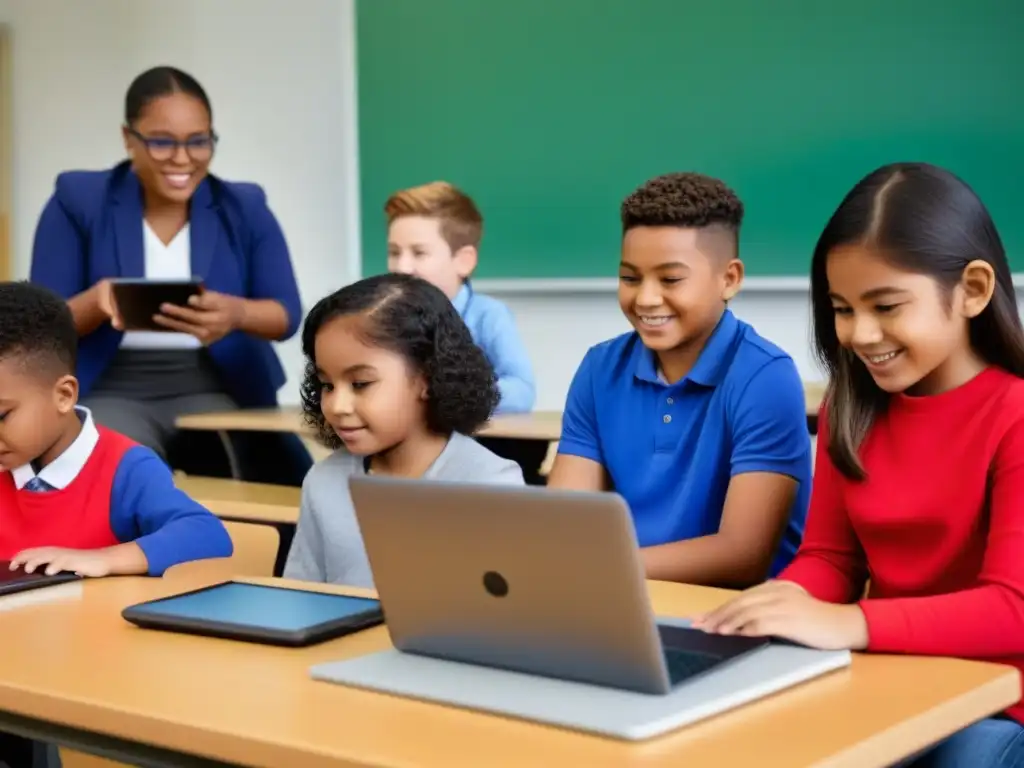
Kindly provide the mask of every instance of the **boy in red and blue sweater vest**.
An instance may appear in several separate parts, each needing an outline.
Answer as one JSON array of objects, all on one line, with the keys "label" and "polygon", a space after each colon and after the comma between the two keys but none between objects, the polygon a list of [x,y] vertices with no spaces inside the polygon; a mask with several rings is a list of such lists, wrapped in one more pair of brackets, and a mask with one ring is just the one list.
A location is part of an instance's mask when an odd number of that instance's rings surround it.
[{"label": "boy in red and blue sweater vest", "polygon": [[96,425],[87,409],[77,406],[78,384],[74,371],[78,339],[70,309],[62,299],[46,289],[27,283],[0,283],[0,559],[31,572],[44,567],[46,572],[72,571],[88,577],[136,574],[161,575],[168,567],[188,561],[230,556],[233,543],[219,519],[175,487],[170,469],[154,452],[119,434]]}]

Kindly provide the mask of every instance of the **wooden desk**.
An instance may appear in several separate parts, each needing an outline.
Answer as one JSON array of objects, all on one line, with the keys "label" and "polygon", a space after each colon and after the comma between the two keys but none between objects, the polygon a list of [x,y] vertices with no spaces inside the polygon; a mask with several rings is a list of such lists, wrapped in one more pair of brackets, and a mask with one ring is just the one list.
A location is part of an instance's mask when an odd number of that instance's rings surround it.
[{"label": "wooden desk", "polygon": [[477,437],[498,438],[552,442],[560,440],[562,425],[562,411],[536,411],[531,413],[499,415],[494,417],[475,433]]},{"label": "wooden desk", "polygon": [[[303,423],[301,409],[295,405],[273,409],[253,409],[189,415],[178,417],[175,425],[181,429],[216,431],[256,431],[287,432],[312,435],[312,430]],[[478,436],[492,438],[502,438],[551,442],[560,439],[562,414],[558,411],[537,411],[526,414],[497,415],[478,431]],[[808,417],[816,418],[825,389],[824,382],[806,382],[804,388]]]},{"label": "wooden desk", "polygon": [[224,521],[270,526],[276,531],[278,538],[277,553],[273,570],[275,576],[281,576],[295,535],[301,500],[301,489],[297,487],[245,482],[238,480],[175,474],[175,485]]},{"label": "wooden desk", "polygon": [[[229,510],[234,506],[244,510],[245,522],[280,523],[296,523],[301,499],[301,489],[297,487],[248,482],[230,479],[195,476],[176,474],[174,480],[177,487],[201,503],[216,502],[219,510]],[[221,516],[232,517],[229,511],[222,514],[218,511]]]},{"label": "wooden desk", "polygon": [[[559,439],[561,431],[561,411],[539,411],[527,414],[497,415],[480,429],[477,435],[486,446],[501,456],[516,461],[521,467],[527,484],[544,484],[543,466],[551,444]],[[222,432],[241,431],[290,432],[313,438],[315,432],[303,422],[300,407],[284,407],[276,409],[256,409],[180,416],[175,423],[179,428]]]},{"label": "wooden desk", "polygon": [[[118,616],[126,605],[209,583],[225,576],[211,561],[174,569],[165,579],[119,578],[88,582],[80,602],[40,604],[0,614],[0,729],[48,739],[85,752],[108,748],[107,756],[126,762],[155,757],[180,766],[182,752],[235,765],[316,768],[416,766],[441,768],[563,766],[652,768],[656,766],[758,766],[762,768],[870,768],[887,765],[1015,702],[1021,696],[1018,672],[1008,667],[938,658],[857,656],[852,667],[657,739],[633,744],[314,681],[307,676],[312,664],[371,652],[388,646],[386,630],[381,627],[307,649],[285,649],[136,629]],[[650,584],[655,610],[666,615],[685,615],[713,607],[729,594],[723,591],[661,583]],[[99,648],[111,661],[97,664]]]},{"label": "wooden desk", "polygon": [[816,435],[818,428],[818,414],[824,397],[827,384],[826,382],[804,382],[804,391],[807,417],[809,430],[812,435]]},{"label": "wooden desk", "polygon": [[[313,430],[303,423],[301,408],[289,406],[273,409],[253,409],[189,415],[178,417],[175,425],[180,429],[215,431],[253,431],[286,432],[313,436]],[[496,416],[479,430],[478,435],[485,437],[554,441],[559,439],[561,431],[561,411],[539,411],[527,414],[513,414]]]}]

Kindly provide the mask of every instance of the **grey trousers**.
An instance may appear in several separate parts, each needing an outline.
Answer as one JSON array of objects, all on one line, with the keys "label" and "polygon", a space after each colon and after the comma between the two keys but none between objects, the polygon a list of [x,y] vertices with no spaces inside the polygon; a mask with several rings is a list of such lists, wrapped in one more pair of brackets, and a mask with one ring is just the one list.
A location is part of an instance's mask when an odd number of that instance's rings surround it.
[{"label": "grey trousers", "polygon": [[90,409],[97,423],[126,436],[138,443],[152,449],[165,460],[169,460],[169,448],[179,432],[175,425],[176,418],[183,415],[210,412],[235,410],[239,407],[229,395],[221,393],[209,393],[154,400],[134,400],[118,398],[101,394],[85,398],[81,404]]},{"label": "grey trousers", "polygon": [[191,433],[183,436],[175,426],[176,418],[186,414],[237,409],[237,404],[224,390],[215,367],[204,349],[121,349],[92,390],[82,401],[82,405],[90,409],[97,423],[120,433],[153,450],[171,466],[188,472],[215,476],[232,474],[232,463],[229,459],[229,449],[216,433]]},{"label": "grey trousers", "polygon": [[236,401],[225,392],[213,363],[204,350],[150,350],[122,349],[81,404],[91,409],[97,423],[118,432],[155,451],[173,468],[192,474],[213,477],[235,477],[250,481],[299,486],[313,462],[298,436],[255,432],[222,433],[178,430],[174,424],[181,415],[238,409]]}]

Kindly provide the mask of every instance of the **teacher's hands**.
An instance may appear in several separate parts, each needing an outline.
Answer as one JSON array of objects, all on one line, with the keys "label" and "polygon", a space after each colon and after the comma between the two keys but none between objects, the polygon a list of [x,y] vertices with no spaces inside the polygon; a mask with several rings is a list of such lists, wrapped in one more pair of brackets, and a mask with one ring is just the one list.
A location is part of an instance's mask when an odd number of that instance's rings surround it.
[{"label": "teacher's hands", "polygon": [[169,304],[161,305],[161,313],[154,316],[154,321],[167,329],[192,335],[206,345],[212,344],[240,327],[245,315],[245,299],[217,292],[206,290],[201,294],[192,296],[186,307]]},{"label": "teacher's hands", "polygon": [[112,326],[118,330],[123,330],[123,323],[118,312],[117,306],[112,289],[112,282],[108,279],[103,279],[94,285],[96,304],[103,315],[110,320]]}]

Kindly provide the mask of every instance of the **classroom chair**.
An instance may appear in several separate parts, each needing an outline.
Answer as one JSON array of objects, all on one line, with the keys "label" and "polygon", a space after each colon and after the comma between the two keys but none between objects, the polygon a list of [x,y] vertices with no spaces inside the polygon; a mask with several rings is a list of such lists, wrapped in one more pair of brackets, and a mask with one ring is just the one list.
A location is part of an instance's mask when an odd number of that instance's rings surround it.
[{"label": "classroom chair", "polygon": [[234,551],[229,561],[231,577],[273,577],[281,537],[274,528],[266,525],[229,521],[225,521],[224,524],[232,540]]}]

